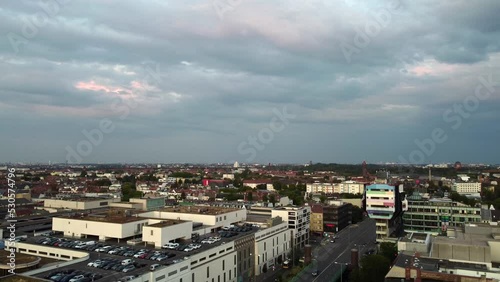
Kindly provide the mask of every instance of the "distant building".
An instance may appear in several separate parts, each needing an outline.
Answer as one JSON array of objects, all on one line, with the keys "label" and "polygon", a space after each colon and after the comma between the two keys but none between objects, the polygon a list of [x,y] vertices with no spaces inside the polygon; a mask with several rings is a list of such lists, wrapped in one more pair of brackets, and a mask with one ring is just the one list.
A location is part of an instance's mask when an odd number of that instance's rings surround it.
[{"label": "distant building", "polygon": [[481,183],[477,182],[455,182],[452,189],[458,193],[464,195],[469,194],[473,194],[480,193],[481,191]]},{"label": "distant building", "polygon": [[390,237],[397,236],[402,229],[402,222],[401,218],[402,208],[402,202],[398,187],[385,184],[374,184],[365,187],[365,197],[366,201],[365,206],[368,216],[376,221],[376,231],[377,239],[382,241]]}]

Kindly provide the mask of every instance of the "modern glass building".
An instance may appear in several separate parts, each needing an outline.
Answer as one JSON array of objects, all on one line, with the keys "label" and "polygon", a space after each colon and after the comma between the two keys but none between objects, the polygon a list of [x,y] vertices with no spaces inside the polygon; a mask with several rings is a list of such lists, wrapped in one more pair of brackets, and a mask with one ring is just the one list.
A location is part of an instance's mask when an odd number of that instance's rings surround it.
[{"label": "modern glass building", "polygon": [[432,234],[438,234],[445,233],[448,227],[449,226],[454,227],[461,226],[465,223],[474,223],[481,222],[481,207],[472,207],[458,202],[454,202],[448,198],[440,198],[424,199],[417,191],[407,198],[408,202],[408,211],[405,212],[403,216],[404,232],[420,232]]}]

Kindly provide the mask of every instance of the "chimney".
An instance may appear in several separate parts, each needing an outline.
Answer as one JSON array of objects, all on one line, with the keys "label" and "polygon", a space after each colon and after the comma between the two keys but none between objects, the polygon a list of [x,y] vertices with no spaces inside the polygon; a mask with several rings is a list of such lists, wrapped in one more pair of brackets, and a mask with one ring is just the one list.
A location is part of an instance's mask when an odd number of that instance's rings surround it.
[{"label": "chimney", "polygon": [[405,270],[405,280],[409,281],[411,278],[411,269],[410,267],[406,267]]},{"label": "chimney", "polygon": [[358,249],[351,249],[351,265],[353,269],[357,268],[358,266],[359,257],[358,253]]},{"label": "chimney", "polygon": [[312,258],[312,250],[311,245],[307,244],[304,247],[304,264],[307,265],[311,262]]}]

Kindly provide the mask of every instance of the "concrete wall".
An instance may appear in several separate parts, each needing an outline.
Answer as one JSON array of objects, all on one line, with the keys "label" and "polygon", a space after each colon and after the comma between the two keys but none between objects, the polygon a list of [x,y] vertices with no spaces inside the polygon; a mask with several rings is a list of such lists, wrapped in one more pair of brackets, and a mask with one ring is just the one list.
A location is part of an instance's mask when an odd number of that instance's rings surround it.
[{"label": "concrete wall", "polygon": [[[89,254],[85,252],[65,249],[47,246],[31,244],[27,243],[17,242],[14,247],[18,253],[20,253],[42,257],[50,258],[59,260],[68,261],[72,261],[78,259],[83,259],[85,260],[89,258]],[[6,245],[6,250],[10,250],[10,246]]]},{"label": "concrete wall", "polygon": [[[75,201],[56,199],[44,199],[44,207],[49,208],[54,208],[71,209],[82,210],[100,208],[104,207],[108,207],[111,203],[115,202],[119,202],[121,200],[118,198],[112,198],[108,199],[99,199],[88,201]],[[106,205],[101,205],[102,203],[106,203]]]},{"label": "concrete wall", "polygon": [[[213,215],[192,213],[164,212],[166,211],[153,211],[140,214],[141,217],[149,217],[163,219],[179,220],[183,220],[195,222],[199,222],[209,226],[218,227],[229,226],[229,225],[237,222],[241,222],[246,220],[246,210],[239,210],[237,211],[222,213],[217,215]],[[194,210],[198,208],[193,208]]]},{"label": "concrete wall", "polygon": [[53,231],[58,231],[63,232],[64,236],[81,238],[87,235],[99,236],[99,240],[105,240],[108,238],[114,238],[121,239],[130,237],[143,233],[141,232],[137,232],[137,224],[142,225],[148,223],[148,219],[144,219],[127,223],[118,223],[106,222],[64,218],[53,218],[53,223],[52,227]]},{"label": "concrete wall", "polygon": [[142,240],[145,242],[154,243],[155,247],[160,248],[165,244],[176,239],[182,238],[187,239],[191,239],[192,229],[192,222],[183,222],[178,224],[162,227],[144,226],[142,237]]},{"label": "concrete wall", "polygon": [[491,263],[491,255],[489,246],[479,246],[457,245],[453,245],[453,241],[448,242],[438,242],[433,244],[431,257],[435,258],[475,262]]},{"label": "concrete wall", "polygon": [[255,232],[255,264],[255,274],[260,275],[264,266],[268,269],[277,263],[274,262],[281,256],[283,262],[291,247],[291,238],[287,222],[280,223],[281,224]]}]

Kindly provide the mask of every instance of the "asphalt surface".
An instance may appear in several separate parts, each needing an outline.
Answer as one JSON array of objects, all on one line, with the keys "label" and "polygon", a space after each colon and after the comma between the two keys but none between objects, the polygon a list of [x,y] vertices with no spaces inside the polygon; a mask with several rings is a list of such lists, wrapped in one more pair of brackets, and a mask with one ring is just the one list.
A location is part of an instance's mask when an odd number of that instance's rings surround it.
[{"label": "asphalt surface", "polygon": [[[133,246],[129,245],[125,242],[118,242],[114,240],[109,240],[105,242],[98,242],[106,245],[110,245],[115,247],[126,246],[135,250],[146,249],[152,251],[161,251],[175,254],[176,256],[160,262],[147,259],[142,259],[117,255],[112,255],[102,252],[99,253],[94,251],[81,250],[69,248],[65,248],[78,251],[87,252],[90,256],[89,260],[56,269],[61,271],[66,270],[78,270],[93,273],[98,273],[104,276],[97,281],[116,281],[123,277],[142,274],[149,271],[150,265],[155,264],[165,265],[171,263],[175,260],[180,260],[197,253],[202,252],[227,242],[235,240],[235,239],[258,231],[258,228],[254,228],[250,231],[246,232],[241,232],[236,236],[228,238],[223,237],[220,241],[213,244],[205,244],[199,243],[202,248],[188,252],[166,249],[156,249],[150,246],[139,245]],[[140,264],[146,264],[146,266],[125,273],[112,270],[107,270],[86,266],[90,262],[99,259],[105,259],[107,258],[121,260],[127,259],[129,258]],[[63,238],[70,241],[95,241],[96,238],[81,239],[73,238],[65,238],[61,235],[54,235],[50,238]],[[39,244],[34,242],[40,238],[46,238],[46,236],[38,236],[34,237],[29,237],[25,243]],[[55,271],[53,270],[34,275],[37,277],[44,278],[50,273]],[[200,237],[200,241],[211,236],[219,236],[215,232],[204,236]],[[191,240],[186,240],[180,245],[192,243]],[[55,246],[54,248],[64,248]]]},{"label": "asphalt surface", "polygon": [[[338,233],[334,243],[330,243],[330,240],[325,240],[318,246],[313,246],[312,256],[315,261],[308,266],[298,275],[291,280],[295,282],[307,282],[340,281],[341,267],[344,272],[348,268],[351,261],[351,249],[358,248],[359,259],[370,250],[377,250],[375,227],[375,222],[367,217],[365,220],[357,224],[345,228]],[[318,276],[313,276],[312,273],[315,269],[317,265]],[[269,282],[274,281],[275,277],[268,278],[263,281]],[[283,273],[283,271],[278,272]]]}]

